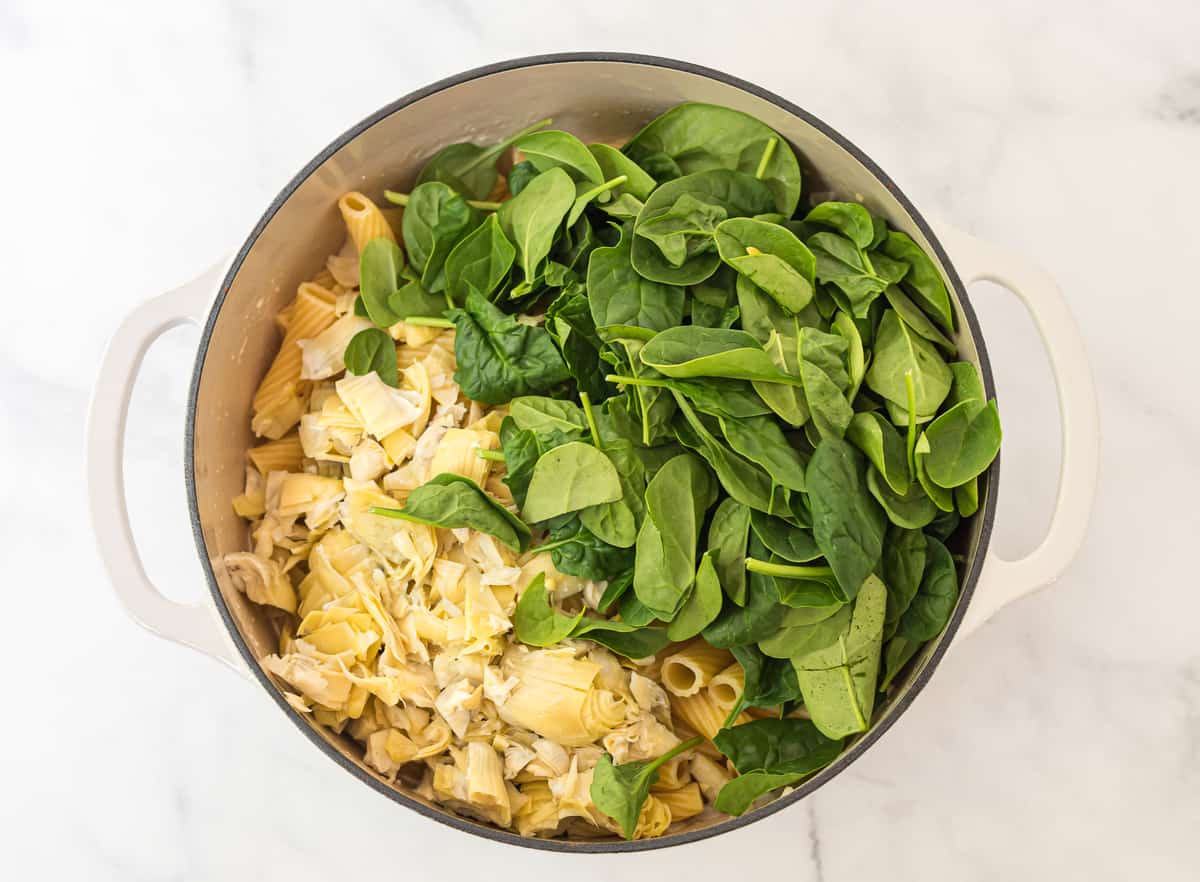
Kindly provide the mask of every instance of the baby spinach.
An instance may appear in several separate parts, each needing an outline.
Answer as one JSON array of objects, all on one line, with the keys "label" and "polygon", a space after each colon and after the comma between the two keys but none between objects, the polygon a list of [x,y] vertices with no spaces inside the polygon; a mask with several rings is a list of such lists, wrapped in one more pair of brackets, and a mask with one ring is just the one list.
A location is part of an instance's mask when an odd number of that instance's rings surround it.
[{"label": "baby spinach", "polygon": [[791,490],[802,491],[806,489],[805,475],[806,459],[787,439],[776,422],[766,415],[739,419],[722,418],[718,420],[723,436],[731,449],[742,457],[759,466],[771,477],[773,483]]},{"label": "baby spinach", "polygon": [[603,180],[609,180],[624,176],[625,180],[614,193],[627,194],[642,202],[651,194],[657,185],[656,181],[634,161],[617,149],[607,144],[590,144],[587,148],[597,162]]},{"label": "baby spinach", "polygon": [[749,529],[751,522],[751,510],[731,497],[727,497],[718,505],[709,523],[707,538],[708,552],[713,555],[712,562],[722,589],[731,600],[740,606],[744,606],[746,602],[746,580],[745,561]]},{"label": "baby spinach", "polygon": [[571,178],[563,169],[555,167],[536,175],[519,194],[501,204],[497,214],[502,231],[515,247],[524,278],[513,290],[511,297],[518,297],[532,290],[553,245],[555,237],[575,198],[575,188]]},{"label": "baby spinach", "polygon": [[682,419],[676,418],[675,435],[683,445],[697,451],[714,471],[721,486],[731,497],[750,507],[769,512],[776,511],[786,503],[786,496],[776,493],[776,484],[768,473],[755,464],[733,452],[716,437],[681,396],[675,395]]},{"label": "baby spinach", "polygon": [[607,379],[614,383],[667,390],[678,393],[688,400],[698,412],[715,417],[737,421],[770,414],[771,410],[745,381],[732,380],[721,378],[708,378],[701,380],[678,379],[659,376],[641,378],[610,375]]},{"label": "baby spinach", "polygon": [[515,258],[515,248],[502,231],[497,215],[493,213],[478,227],[462,238],[445,259],[446,292],[457,302],[464,301],[472,290],[489,299],[507,278]]},{"label": "baby spinach", "polygon": [[832,762],[842,751],[845,740],[826,738],[810,720],[790,719],[760,719],[722,731],[713,739],[716,747],[732,761],[740,775],[722,787],[715,804],[716,809],[732,815],[743,814],[756,799],[773,790],[794,784]]},{"label": "baby spinach", "polygon": [[[779,603],[778,592],[773,578],[759,573],[748,572],[746,601],[744,605],[726,604],[717,619],[702,632],[703,638],[711,645],[718,648],[727,648],[750,645],[769,637],[779,629],[787,608]],[[763,556],[767,553],[765,547],[751,534],[748,545],[748,555]]]},{"label": "baby spinach", "polygon": [[671,622],[667,625],[666,634],[671,642],[682,642],[695,637],[719,615],[723,601],[722,588],[714,561],[717,551],[712,548],[701,557],[695,576],[693,588]]},{"label": "baby spinach", "polygon": [[863,453],[895,493],[904,495],[908,490],[910,481],[904,440],[894,426],[877,411],[862,411],[854,414],[847,428],[845,437]]},{"label": "baby spinach", "polygon": [[515,142],[515,146],[540,173],[555,168],[563,169],[577,184],[599,184],[605,179],[595,157],[580,140],[568,132],[557,130],[542,130],[525,135]]},{"label": "baby spinach", "polygon": [[947,290],[940,274],[928,256],[912,239],[902,232],[890,231],[882,246],[883,252],[894,259],[906,262],[910,268],[901,284],[921,305],[946,332],[954,332],[953,312]]},{"label": "baby spinach", "polygon": [[555,645],[570,637],[576,626],[581,622],[584,614],[582,610],[574,616],[563,615],[555,610],[550,604],[544,582],[544,574],[539,572],[522,592],[515,609],[513,620],[514,637],[522,643],[533,646],[544,647]]},{"label": "baby spinach", "polygon": [[752,336],[740,330],[682,326],[662,331],[646,344],[640,353],[642,363],[668,376],[681,378],[708,377],[754,380],[801,385],[800,378],[787,375],[778,369]]},{"label": "baby spinach", "polygon": [[875,229],[871,215],[862,205],[855,203],[828,201],[819,204],[809,211],[804,220],[808,223],[830,228],[837,231],[848,239],[859,249],[864,251],[871,247],[875,234]]},{"label": "baby spinach", "polygon": [[752,217],[770,208],[772,199],[770,192],[762,182],[740,172],[718,169],[693,174],[667,182],[656,189],[646,202],[635,223],[631,252],[632,263],[637,272],[651,280],[669,284],[688,285],[700,283],[711,276],[720,263],[711,235],[719,222],[730,217]]},{"label": "baby spinach", "polygon": [[650,788],[658,780],[658,769],[665,763],[676,756],[699,745],[705,739],[697,737],[679,744],[656,759],[644,761],[629,762],[618,765],[614,764],[611,755],[604,754],[594,769],[590,791],[591,800],[597,809],[615,821],[626,839],[632,839],[634,834],[642,807],[648,797]]},{"label": "baby spinach", "polygon": [[835,233],[821,232],[813,235],[806,241],[816,260],[816,279],[832,284],[844,294],[854,315],[860,318],[865,316],[870,305],[887,287],[887,281],[876,274],[867,254],[849,239]]},{"label": "baby spinach", "polygon": [[605,619],[585,617],[574,630],[571,637],[592,641],[619,655],[632,659],[645,659],[653,656],[662,651],[670,642],[666,629],[659,627],[647,627],[624,621],[610,621]]},{"label": "baby spinach", "polygon": [[850,620],[843,633],[830,645],[793,658],[799,685],[813,723],[825,737],[835,739],[866,730],[870,725],[879,673],[886,606],[886,588],[878,578],[871,576],[864,583],[855,600]]},{"label": "baby spinach", "polygon": [[554,521],[547,541],[534,550],[549,551],[555,567],[561,572],[594,581],[600,581],[615,578],[631,569],[634,563],[632,549],[611,546],[597,537],[583,526],[578,516],[573,514]]},{"label": "baby spinach", "polygon": [[750,218],[732,218],[723,221],[715,228],[714,237],[720,258],[738,273],[747,277],[760,289],[766,292],[788,313],[797,313],[812,299],[815,280],[815,258],[806,246],[788,230],[780,225]]},{"label": "baby spinach", "polygon": [[853,599],[880,560],[887,517],[864,485],[864,463],[862,454],[840,439],[825,438],[817,447],[809,463],[807,475],[809,500],[812,511],[814,539],[834,572],[847,600]]},{"label": "baby spinach", "polygon": [[620,480],[612,461],[594,446],[578,441],[573,441],[546,452],[537,460],[527,492],[522,514],[528,522],[537,523],[591,506],[619,500],[622,495]]},{"label": "baby spinach", "polygon": [[788,606],[780,621],[779,627],[774,633],[759,641],[758,648],[767,657],[780,660],[796,658],[831,645],[843,634],[852,616],[852,607],[835,601],[813,606]]},{"label": "baby spinach", "polygon": [[898,526],[910,529],[920,529],[930,523],[938,513],[938,509],[918,482],[911,482],[904,493],[897,493],[886,481],[875,468],[868,468],[867,485],[872,495],[887,514],[889,520]]},{"label": "baby spinach", "polygon": [[[387,238],[379,237],[368,242],[360,255],[360,297],[368,316],[378,327],[387,328],[404,318],[408,314],[398,314],[389,307],[389,299],[401,289],[401,273],[405,265],[403,253],[396,243]],[[446,307],[443,299],[441,308]]]},{"label": "baby spinach", "polygon": [[643,277],[635,271],[630,261],[632,232],[623,229],[616,246],[596,248],[588,262],[587,279],[588,298],[593,320],[600,334],[604,336],[609,326],[633,326],[654,331],[661,331],[682,324],[686,291],[682,287],[651,281]]},{"label": "baby spinach", "polygon": [[409,319],[415,317],[441,318],[450,306],[444,294],[431,294],[422,287],[419,281],[410,281],[398,290],[391,293],[388,299],[388,309],[399,319]]},{"label": "baby spinach", "polygon": [[917,415],[933,415],[949,393],[952,375],[950,370],[929,341],[913,333],[899,318],[894,309],[884,311],[877,334],[872,362],[866,376],[867,386],[884,398],[901,407],[907,407],[906,374],[911,371]]},{"label": "baby spinach", "polygon": [[445,260],[461,239],[482,222],[482,215],[468,204],[466,199],[444,183],[432,181],[417,186],[409,196],[402,218],[402,232],[407,255],[414,269],[420,273],[420,280],[424,289],[435,294],[446,287]]},{"label": "baby spinach", "polygon": [[994,399],[984,404],[976,400],[967,400],[956,404],[929,424],[924,433],[931,449],[924,463],[931,481],[944,488],[958,487],[971,481],[987,469],[998,452],[1001,441],[1001,430],[998,412]]},{"label": "baby spinach", "polygon": [[886,671],[879,690],[886,690],[899,672],[919,650],[923,644],[939,635],[948,623],[958,599],[958,581],[953,559],[942,543],[933,537],[927,537],[927,559],[919,587],[905,611],[900,615],[895,627],[895,635],[889,642],[885,656]]},{"label": "baby spinach", "polygon": [[845,362],[848,346],[847,340],[842,336],[823,332],[815,328],[805,327],[799,331],[799,364],[806,402],[813,425],[820,437],[842,438],[855,412],[844,394],[851,383]]},{"label": "baby spinach", "polygon": [[478,145],[467,142],[451,144],[435,153],[424,165],[417,178],[417,185],[432,181],[443,182],[469,199],[486,200],[494,189],[498,177],[496,162],[515,142],[529,133],[550,124],[550,119],[544,119],[492,145]]},{"label": "baby spinach", "polygon": [[813,538],[811,532],[780,519],[754,510],[750,515],[750,523],[756,537],[770,552],[792,563],[806,563],[819,559],[822,555]]},{"label": "baby spinach", "polygon": [[905,529],[893,526],[889,528],[880,567],[881,576],[888,590],[885,623],[885,637],[890,637],[900,619],[917,593],[924,573],[927,550],[927,541],[924,533],[917,529]]},{"label": "baby spinach", "polygon": [[546,329],[523,324],[504,313],[477,292],[470,292],[463,308],[449,311],[448,316],[456,325],[455,352],[458,367],[454,377],[463,392],[473,400],[493,404],[505,403],[518,396],[547,390],[567,379],[570,373]]},{"label": "baby spinach", "polygon": [[896,284],[891,284],[885,291],[885,298],[903,322],[918,335],[933,343],[950,356],[956,355],[957,349],[956,344],[942,332],[908,296]]},{"label": "baby spinach", "polygon": [[[678,105],[647,124],[624,148],[624,152],[657,178],[654,170],[674,167],[675,175],[687,175],[712,169],[729,169],[756,176],[763,181],[773,195],[772,205],[756,213],[774,210],[788,218],[794,213],[801,191],[801,173],[795,154],[785,140],[757,119],[732,109],[709,104],[687,103]],[[771,142],[775,143],[764,166],[762,159]]]},{"label": "baby spinach", "polygon": [[645,500],[646,514],[637,541],[634,588],[639,599],[650,608],[662,611],[676,611],[693,581],[698,540],[704,514],[714,501],[716,488],[709,472],[701,459],[684,453],[667,462],[647,485]]},{"label": "baby spinach", "polygon": [[801,697],[794,669],[789,659],[775,659],[767,657],[754,645],[730,647],[730,651],[744,670],[744,686],[741,697],[726,719],[725,725],[727,729],[746,707],[759,707],[772,708],[799,701]]},{"label": "baby spinach", "polygon": [[344,360],[348,373],[356,375],[364,375],[374,371],[386,385],[398,387],[399,377],[395,343],[387,332],[376,328],[368,328],[358,332],[349,342],[344,353]]},{"label": "baby spinach", "polygon": [[526,160],[514,164],[507,177],[509,192],[514,197],[520,194],[531,181],[540,173],[531,161]]},{"label": "baby spinach", "polygon": [[523,505],[533,469],[542,451],[540,447],[538,435],[532,431],[519,429],[510,415],[502,421],[499,434],[502,448],[505,458],[505,472],[504,482],[509,488],[518,506]]},{"label": "baby spinach", "polygon": [[600,357],[602,344],[597,334],[582,285],[572,282],[547,308],[545,314],[545,327],[555,341],[576,385],[578,393],[588,395],[598,403],[609,396],[611,389],[605,382]]},{"label": "baby spinach", "polygon": [[577,440],[589,431],[583,410],[577,405],[570,401],[540,396],[521,396],[513,399],[510,404],[509,413],[514,422],[519,429],[542,433],[551,431],[560,433],[569,440]]},{"label": "baby spinach", "polygon": [[371,507],[370,513],[449,529],[468,528],[492,535],[505,545],[517,552],[524,552],[530,543],[532,534],[528,526],[485,492],[471,479],[452,473],[443,473],[411,491],[401,509]]}]

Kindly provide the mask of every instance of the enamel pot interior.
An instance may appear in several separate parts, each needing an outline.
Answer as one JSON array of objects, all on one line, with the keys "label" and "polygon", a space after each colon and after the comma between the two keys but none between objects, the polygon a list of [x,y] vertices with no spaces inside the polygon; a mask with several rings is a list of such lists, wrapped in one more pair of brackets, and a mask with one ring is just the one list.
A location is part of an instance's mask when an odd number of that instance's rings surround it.
[{"label": "enamel pot interior", "polygon": [[877,710],[875,726],[832,764],[787,795],[736,820],[709,813],[676,825],[664,838],[631,843],[614,840],[531,840],[456,816],[399,785],[392,786],[361,762],[361,749],[350,739],[332,735],[292,709],[257,661],[276,649],[275,636],[264,616],[233,587],[217,562],[227,553],[248,548],[247,525],[234,514],[230,501],[243,490],[245,449],[253,443],[250,426],[252,396],[281,341],[273,317],[342,244],[345,233],[335,202],[345,191],[358,190],[381,200],[383,188],[408,190],[423,160],[444,144],[465,140],[494,140],[545,116],[587,141],[618,141],[633,135],[644,122],[681,101],[699,101],[727,105],[758,117],[793,143],[804,170],[804,198],[856,199],[921,245],[940,266],[956,305],[960,356],[979,365],[989,397],[995,392],[979,329],[962,286],[930,229],[891,181],[863,153],[823,123],[779,97],[715,71],[658,58],[590,53],[521,59],[465,73],[407,96],[345,133],[296,176],[270,206],[234,260],[219,291],[200,344],[189,407],[186,472],[196,541],[217,607],[246,663],[275,702],[319,748],[364,782],[399,803],[465,831],[526,846],[571,851],[623,851],[676,845],[742,826],[798,800],[834,777],[886,730],[924,684],[954,635],[977,580],[995,508],[996,464],[981,484],[981,512],[954,537],[953,551],[965,555],[966,565],[959,605],[943,637],[922,652],[905,680]]}]

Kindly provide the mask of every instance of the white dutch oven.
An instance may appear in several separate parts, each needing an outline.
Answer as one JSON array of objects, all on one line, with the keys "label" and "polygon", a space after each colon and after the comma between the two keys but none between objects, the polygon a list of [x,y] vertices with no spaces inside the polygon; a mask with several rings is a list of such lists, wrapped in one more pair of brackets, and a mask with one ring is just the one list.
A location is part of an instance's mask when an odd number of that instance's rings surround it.
[{"label": "white dutch oven", "polygon": [[[89,423],[89,495],[95,530],[115,591],[131,616],[153,632],[211,655],[256,680],[310,740],[357,777],[394,800],[457,828],[521,845],[572,851],[619,851],[675,845],[742,826],[801,799],[831,779],[866,750],[914,699],[952,642],[975,630],[1001,607],[1055,580],[1083,542],[1095,490],[1099,441],[1094,388],[1076,325],[1053,281],[1015,256],[922,215],[870,159],[830,127],[776,95],[718,72],[660,58],[610,54],[580,54],[527,58],[470,71],[404,97],[343,134],[299,173],[269,207],[238,253],[194,281],[144,304],[123,322],[111,343],[98,376]],[[955,550],[966,558],[959,604],[945,632],[919,655],[904,683],[877,712],[875,724],[833,763],[787,795],[738,819],[702,816],[674,827],[666,838],[638,842],[531,840],[459,817],[400,787],[393,787],[362,763],[359,749],[292,710],[257,660],[276,649],[274,635],[257,609],[234,588],[214,561],[248,546],[246,525],[232,511],[231,501],[242,489],[253,392],[280,343],[273,316],[341,244],[345,231],[334,203],[348,189],[377,195],[385,186],[405,190],[424,158],[446,143],[503,135],[545,115],[587,141],[625,139],[656,114],[681,101],[704,101],[730,106],[758,117],[791,140],[804,167],[806,192],[827,191],[860,198],[871,211],[914,238],[938,263],[956,303],[960,356],[978,364],[989,396],[995,394],[984,342],[963,285],[987,279],[1014,291],[1032,315],[1051,358],[1062,421],[1062,469],[1055,512],[1043,542],[1023,560],[1002,560],[987,550],[996,504],[997,462],[981,485],[981,511],[955,536]],[[148,580],[134,545],[124,495],[122,464],[124,426],[133,385],[147,347],[165,330],[185,322],[203,325],[184,434],[190,512],[202,570],[212,590],[208,602],[193,606],[170,601]]]}]

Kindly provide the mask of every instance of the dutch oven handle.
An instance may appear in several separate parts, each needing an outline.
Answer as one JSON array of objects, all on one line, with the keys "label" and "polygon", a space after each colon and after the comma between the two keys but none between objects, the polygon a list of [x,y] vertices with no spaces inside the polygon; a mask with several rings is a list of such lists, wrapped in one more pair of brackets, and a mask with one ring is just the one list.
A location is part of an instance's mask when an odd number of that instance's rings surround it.
[{"label": "dutch oven handle", "polygon": [[1055,508],[1047,533],[1037,548],[1020,560],[1004,560],[989,550],[978,585],[955,639],[971,634],[1004,606],[1053,582],[1067,568],[1083,544],[1096,492],[1099,456],[1099,422],[1095,388],[1084,345],[1075,321],[1056,283],[1044,272],[999,247],[980,240],[943,222],[935,224],[936,233],[965,284],[982,280],[994,282],[1014,293],[1032,316],[1050,360],[1055,381],[1061,421],[1062,448],[1060,474]]},{"label": "dutch oven handle", "polygon": [[149,581],[136,547],[129,520],[123,473],[124,436],[132,389],[149,346],[165,331],[185,323],[203,324],[214,292],[227,264],[222,261],[191,282],[142,304],[122,322],[109,344],[99,370],[89,412],[87,431],[87,476],[90,511],[101,556],[118,597],[128,614],[149,631],[212,656],[240,671],[245,669],[210,604],[184,604],[168,599]]}]

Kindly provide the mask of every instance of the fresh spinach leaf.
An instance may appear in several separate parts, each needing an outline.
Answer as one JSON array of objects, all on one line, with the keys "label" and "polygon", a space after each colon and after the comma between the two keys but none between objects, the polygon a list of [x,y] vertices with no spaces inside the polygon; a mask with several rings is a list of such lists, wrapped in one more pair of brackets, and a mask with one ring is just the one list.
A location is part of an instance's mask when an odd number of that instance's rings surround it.
[{"label": "fresh spinach leaf", "polygon": [[560,572],[593,581],[601,581],[616,578],[633,567],[634,559],[632,549],[612,546],[597,537],[583,526],[578,516],[570,515],[561,519],[550,532],[547,542],[537,548],[549,551],[554,565]]},{"label": "fresh spinach leaf", "polygon": [[950,356],[954,356],[957,351],[956,344],[942,332],[908,296],[896,284],[890,284],[885,291],[885,298],[903,322],[918,335],[933,343]]},{"label": "fresh spinach leaf", "polygon": [[516,142],[515,146],[538,171],[543,173],[555,168],[564,170],[576,184],[593,185],[604,182],[604,177],[595,157],[580,140],[568,132],[557,130],[542,130],[525,135]]},{"label": "fresh spinach leaf", "polygon": [[750,523],[756,537],[773,554],[793,563],[807,563],[819,559],[822,555],[810,531],[795,526],[780,518],[770,516],[755,510],[750,516]]},{"label": "fresh spinach leaf", "polygon": [[719,750],[731,759],[740,775],[722,787],[715,803],[717,810],[733,815],[741,815],[760,797],[773,790],[794,784],[832,762],[842,752],[844,740],[826,738],[811,721],[800,719],[761,719],[720,731],[714,741]]},{"label": "fresh spinach leaf", "polygon": [[895,630],[896,626],[917,593],[924,573],[927,551],[926,536],[919,530],[893,526],[888,529],[880,570],[887,589],[887,609],[885,619],[885,637],[890,637]]},{"label": "fresh spinach leaf", "polygon": [[519,139],[525,135],[549,124],[551,120],[545,119],[492,145],[478,145],[467,142],[451,144],[435,153],[424,165],[416,180],[418,185],[433,181],[441,181],[469,199],[484,200],[491,195],[498,177],[496,166],[497,160]]},{"label": "fresh spinach leaf", "polygon": [[422,287],[431,293],[438,293],[446,288],[445,261],[458,242],[482,222],[482,215],[468,204],[467,200],[444,183],[432,181],[417,186],[410,195],[402,219],[402,233],[409,260],[420,276]]},{"label": "fresh spinach leaf", "polygon": [[776,422],[766,415],[739,419],[720,418],[719,423],[725,440],[733,451],[765,470],[775,484],[791,490],[802,491],[806,490],[805,473],[807,459],[788,440]]},{"label": "fresh spinach leaf", "polygon": [[634,587],[637,596],[647,606],[658,611],[675,611],[693,583],[698,540],[705,513],[715,500],[716,486],[702,460],[690,454],[683,454],[667,462],[647,485],[645,499],[646,515],[637,539]]},{"label": "fresh spinach leaf", "polygon": [[587,291],[593,321],[600,334],[605,337],[605,329],[611,326],[634,326],[654,331],[660,331],[682,324],[686,291],[681,287],[647,280],[635,271],[630,261],[632,232],[624,228],[616,246],[599,248],[592,253],[587,269]]},{"label": "fresh spinach leaf", "polygon": [[806,402],[813,426],[821,438],[842,438],[854,414],[853,409],[845,394],[851,382],[845,363],[849,342],[840,335],[826,333],[811,327],[800,328],[799,341],[799,364]]},{"label": "fresh spinach leaf", "polygon": [[670,642],[665,629],[660,627],[647,627],[623,621],[612,621],[596,618],[584,618],[574,631],[572,637],[589,640],[596,643],[619,655],[632,659],[645,659],[653,656],[662,651]]},{"label": "fresh spinach leaf", "polygon": [[678,755],[698,745],[703,739],[699,737],[681,743],[654,760],[631,762],[615,765],[610,754],[603,755],[595,768],[590,789],[590,797],[597,809],[614,820],[622,831],[626,839],[632,839],[636,828],[641,809],[649,794],[650,788],[657,780],[659,768],[666,762]]},{"label": "fresh spinach leaf", "polygon": [[[716,648],[727,648],[755,644],[776,632],[781,624],[787,608],[780,604],[777,589],[773,579],[760,573],[748,572],[747,577],[747,596],[745,605],[726,604],[718,618],[702,632],[703,639]],[[748,554],[752,556],[763,556],[767,553],[765,547],[751,534],[748,545]]]},{"label": "fresh spinach leaf", "polygon": [[[637,272],[648,279],[668,284],[695,285],[710,277],[720,264],[720,258],[712,244],[712,232],[719,221],[729,217],[751,217],[771,207],[771,192],[761,181],[740,172],[718,169],[689,175],[668,182],[657,188],[647,200],[635,223],[631,252],[632,263]],[[669,255],[663,251],[658,243],[643,234],[648,229],[653,232],[659,218],[676,217],[682,213],[697,224],[683,234],[685,257],[681,264],[673,261],[678,255],[678,244],[668,247]],[[677,203],[686,195],[688,199],[682,207]],[[701,203],[709,207],[706,215]]]},{"label": "fresh spinach leaf", "polygon": [[388,309],[401,320],[416,317],[425,317],[442,318],[449,307],[446,297],[442,294],[431,294],[422,287],[419,281],[409,281],[398,290],[393,292],[388,299]]},{"label": "fresh spinach leaf", "polygon": [[389,307],[389,299],[401,288],[401,273],[405,264],[403,253],[398,245],[390,239],[379,237],[368,242],[360,255],[360,297],[368,317],[380,328],[387,328],[404,318],[406,314],[398,314]]},{"label": "fresh spinach leaf", "polygon": [[902,283],[903,287],[918,301],[923,309],[947,332],[954,332],[954,321],[950,298],[941,275],[925,252],[906,234],[891,230],[882,245],[883,252],[894,259],[906,262],[910,268]]},{"label": "fresh spinach leaf", "polygon": [[904,440],[892,424],[876,411],[861,411],[854,414],[847,429],[845,438],[861,451],[884,478],[894,492],[902,495],[908,492],[910,481]]},{"label": "fresh spinach leaf", "polygon": [[732,601],[740,606],[744,606],[746,602],[746,580],[745,561],[751,517],[750,508],[728,496],[719,504],[710,520],[707,537],[708,552],[713,555],[713,563],[721,588]]},{"label": "fresh spinach leaf", "polygon": [[344,360],[348,373],[356,375],[364,375],[374,371],[386,385],[398,387],[399,378],[395,344],[388,332],[375,328],[368,328],[358,332],[349,342],[344,353]]},{"label": "fresh spinach leaf", "polygon": [[816,260],[816,279],[834,286],[847,298],[849,309],[856,317],[865,317],[869,306],[887,288],[887,281],[876,274],[867,254],[846,237],[834,233],[820,232],[810,237],[807,243]]},{"label": "fresh spinach leaf", "polygon": [[598,164],[603,181],[623,176],[627,179],[614,194],[627,194],[642,202],[651,194],[657,185],[655,179],[621,151],[607,144],[595,143],[587,147]]},{"label": "fresh spinach leaf", "polygon": [[544,574],[539,572],[522,592],[515,609],[513,620],[514,637],[520,642],[531,646],[544,647],[555,645],[568,638],[583,618],[583,610],[574,616],[568,616],[556,611],[550,604],[544,582]]},{"label": "fresh spinach leaf", "polygon": [[569,175],[563,169],[555,167],[540,173],[517,195],[503,203],[497,213],[502,231],[515,247],[524,278],[509,296],[518,297],[533,289],[552,247],[560,226],[574,202],[575,188]]},{"label": "fresh spinach leaf", "polygon": [[811,251],[787,229],[779,225],[751,218],[731,218],[720,223],[715,229],[714,238],[721,259],[738,273],[747,277],[760,289],[766,292],[788,313],[795,314],[805,307],[812,298],[815,282],[815,258]]},{"label": "fresh spinach leaf", "polygon": [[465,301],[472,289],[490,300],[507,278],[515,259],[515,248],[502,231],[497,215],[493,213],[479,226],[462,238],[445,259],[446,292],[457,302]]},{"label": "fresh spinach leaf", "polygon": [[524,552],[531,541],[531,531],[523,522],[485,492],[471,479],[452,473],[443,473],[411,491],[401,509],[371,507],[370,513],[449,529],[468,528],[489,534],[514,551]]},{"label": "fresh spinach leaf", "polygon": [[875,468],[868,468],[867,485],[872,495],[887,514],[889,520],[895,525],[909,529],[921,529],[930,523],[938,513],[938,508],[925,492],[918,482],[911,482],[904,493],[897,493],[886,481]]},{"label": "fresh spinach leaf", "polygon": [[902,322],[894,310],[888,309],[882,316],[875,343],[873,360],[866,376],[867,387],[900,408],[906,407],[908,402],[905,374],[911,372],[915,394],[915,402],[918,415],[931,415],[936,413],[949,391],[952,378],[950,370],[929,341],[917,335]]},{"label": "fresh spinach leaf", "polygon": [[799,685],[814,725],[827,737],[835,739],[866,730],[870,725],[879,673],[887,592],[883,582],[873,576],[867,579],[855,600],[851,618],[843,634],[830,645],[793,658]]},{"label": "fresh spinach leaf", "polygon": [[463,308],[451,310],[447,315],[456,325],[455,350],[457,365],[455,380],[467,396],[482,403],[501,404],[523,395],[545,391],[568,379],[570,373],[546,329],[523,324],[507,315],[477,292],[470,292]]},{"label": "fresh spinach leaf", "polygon": [[941,488],[955,488],[970,482],[987,469],[999,451],[1002,434],[997,407],[994,398],[981,407],[976,399],[960,402],[936,418],[926,429],[924,435],[928,442],[930,451],[924,462],[929,478]]},{"label": "fresh spinach leaf", "polygon": [[819,204],[809,211],[804,220],[808,223],[815,224],[835,230],[848,239],[859,249],[864,251],[870,248],[875,236],[875,229],[871,215],[862,205],[855,203],[828,201]]},{"label": "fresh spinach leaf", "polygon": [[522,510],[523,515],[530,523],[540,523],[562,515],[592,506],[621,499],[622,489],[618,474],[610,459],[595,447],[581,441],[573,441],[555,448],[543,454],[535,465]]},{"label": "fresh spinach leaf", "polygon": [[722,588],[714,561],[716,550],[712,548],[701,557],[694,581],[694,586],[672,621],[667,625],[666,634],[671,642],[682,642],[695,637],[719,615],[723,601]]},{"label": "fresh spinach leaf", "polygon": [[862,454],[840,439],[826,438],[821,441],[810,460],[807,475],[809,502],[812,510],[814,539],[834,572],[847,600],[853,599],[880,560],[887,517],[866,489],[863,476],[865,466]]},{"label": "fresh spinach leaf", "polygon": [[[738,111],[710,104],[686,103],[672,108],[649,123],[626,145],[623,151],[660,181],[713,169],[735,170],[761,178],[773,195],[773,204],[759,212],[776,211],[788,218],[794,213],[801,191],[801,172],[794,153],[786,141],[759,120]],[[772,140],[774,144],[764,167],[763,156]]]},{"label": "fresh spinach leaf", "polygon": [[739,330],[682,326],[661,331],[641,349],[640,356],[642,363],[668,376],[683,378],[706,377],[721,377],[801,385],[800,378],[783,373],[751,335]]}]

